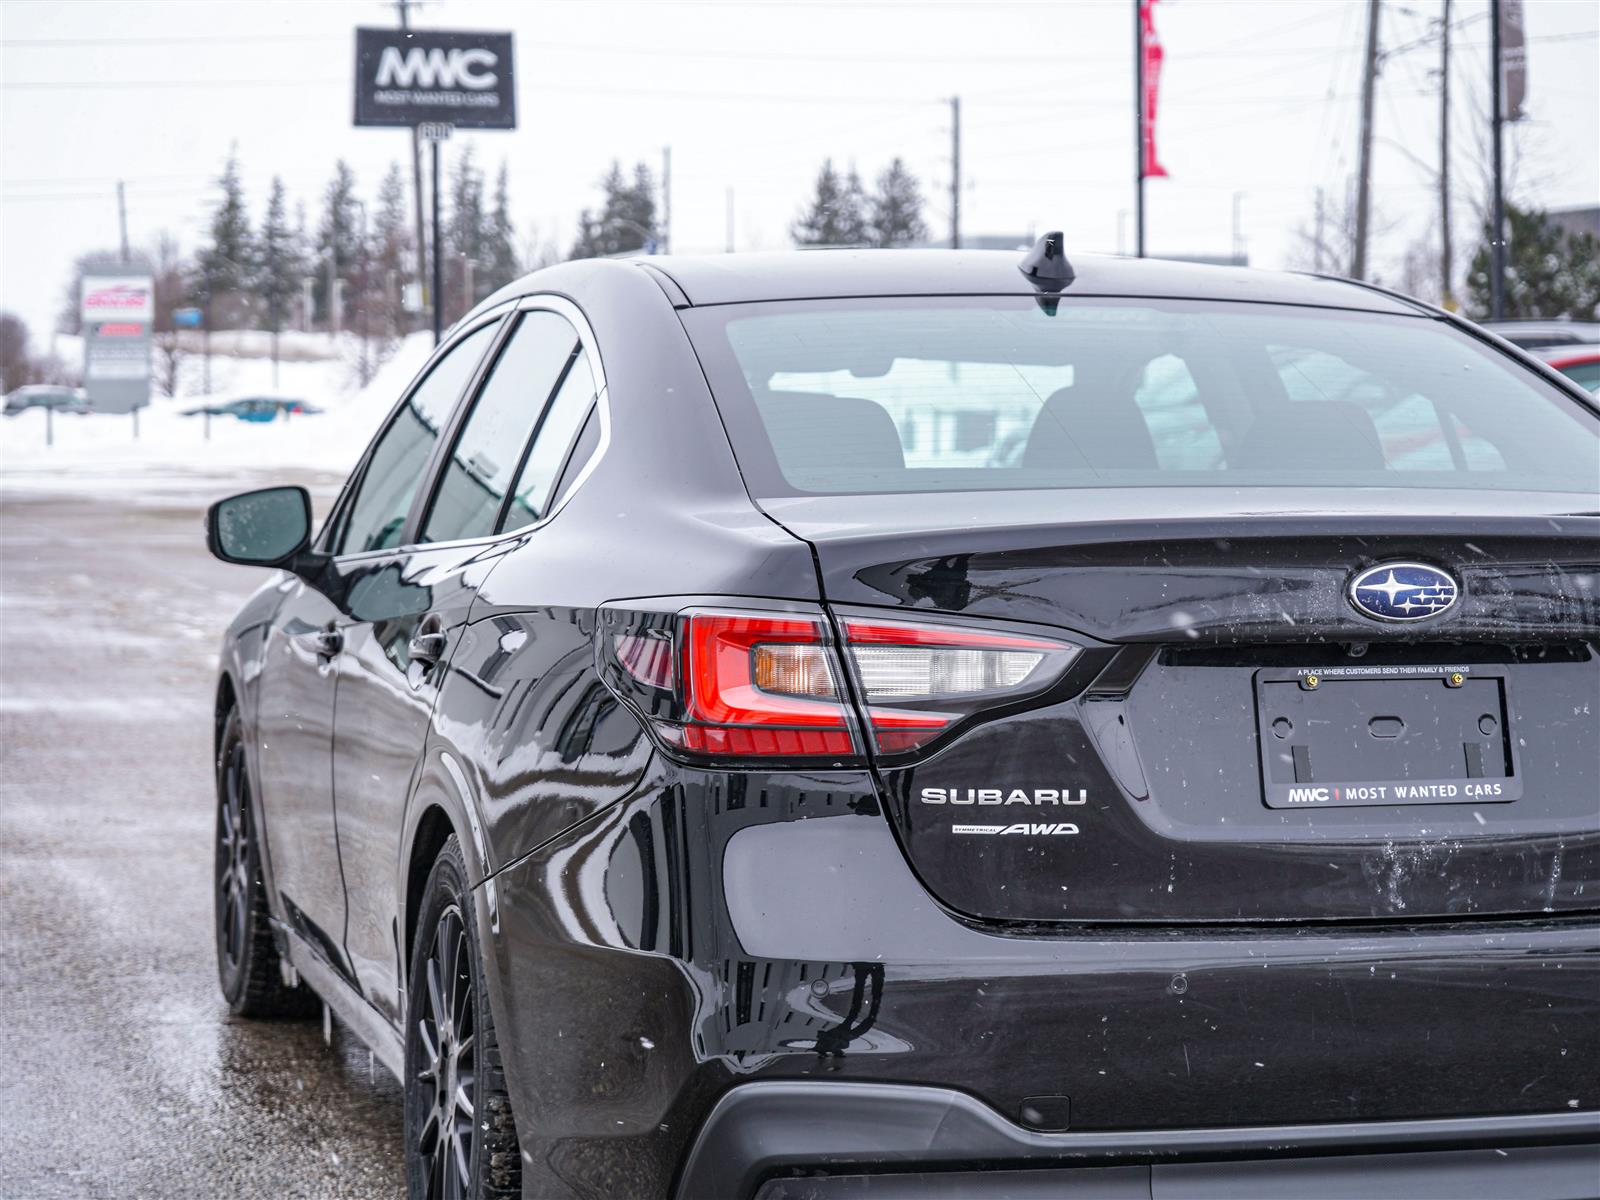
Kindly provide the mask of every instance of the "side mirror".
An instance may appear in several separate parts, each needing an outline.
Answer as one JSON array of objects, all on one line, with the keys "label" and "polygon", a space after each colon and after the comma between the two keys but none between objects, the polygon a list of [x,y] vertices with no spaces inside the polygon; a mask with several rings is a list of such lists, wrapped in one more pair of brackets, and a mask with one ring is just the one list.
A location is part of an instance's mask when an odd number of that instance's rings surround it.
[{"label": "side mirror", "polygon": [[219,501],[211,506],[206,515],[207,546],[211,553],[223,561],[242,565],[292,568],[294,559],[308,549],[311,532],[311,504],[309,494],[302,486],[283,486],[247,492]]}]

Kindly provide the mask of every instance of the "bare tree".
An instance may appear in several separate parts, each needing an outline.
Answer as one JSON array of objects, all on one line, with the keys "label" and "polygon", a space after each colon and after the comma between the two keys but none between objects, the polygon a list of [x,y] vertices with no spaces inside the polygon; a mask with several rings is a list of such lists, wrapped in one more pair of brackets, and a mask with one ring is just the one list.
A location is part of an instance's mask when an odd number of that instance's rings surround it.
[{"label": "bare tree", "polygon": [[34,366],[29,347],[29,331],[22,319],[9,312],[0,312],[0,393],[8,393],[18,387],[34,382]]},{"label": "bare tree", "polygon": [[183,305],[190,289],[192,266],[183,256],[174,237],[166,230],[159,234],[151,255],[154,303],[152,381],[158,392],[169,397],[177,394],[181,365],[184,356],[174,318],[174,310]]}]

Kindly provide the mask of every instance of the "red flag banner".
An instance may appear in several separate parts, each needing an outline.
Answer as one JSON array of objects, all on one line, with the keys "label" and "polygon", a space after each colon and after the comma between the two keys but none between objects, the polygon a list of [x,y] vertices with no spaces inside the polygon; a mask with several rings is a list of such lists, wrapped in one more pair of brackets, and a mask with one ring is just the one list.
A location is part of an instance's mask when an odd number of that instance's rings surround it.
[{"label": "red flag banner", "polygon": [[1143,177],[1167,177],[1168,173],[1158,160],[1155,142],[1155,128],[1158,103],[1160,74],[1164,53],[1154,26],[1153,11],[1157,0],[1139,0],[1140,15],[1143,95],[1142,100],[1142,145],[1141,166]]}]

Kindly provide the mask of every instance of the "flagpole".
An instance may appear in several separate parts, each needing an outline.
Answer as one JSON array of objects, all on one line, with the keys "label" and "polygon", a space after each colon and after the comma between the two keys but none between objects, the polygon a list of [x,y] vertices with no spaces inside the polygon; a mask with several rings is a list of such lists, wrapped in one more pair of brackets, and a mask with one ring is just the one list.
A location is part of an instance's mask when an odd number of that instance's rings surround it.
[{"label": "flagpole", "polygon": [[1145,221],[1144,84],[1144,50],[1142,0],[1132,0],[1134,23],[1135,103],[1135,137],[1134,141],[1136,169],[1135,178],[1135,257],[1145,257]]},{"label": "flagpole", "polygon": [[1506,250],[1505,231],[1503,168],[1503,97],[1501,9],[1501,0],[1491,0],[1490,9],[1491,38],[1492,176],[1492,228],[1490,240],[1491,256],[1491,317],[1498,320],[1504,317],[1504,291]]}]

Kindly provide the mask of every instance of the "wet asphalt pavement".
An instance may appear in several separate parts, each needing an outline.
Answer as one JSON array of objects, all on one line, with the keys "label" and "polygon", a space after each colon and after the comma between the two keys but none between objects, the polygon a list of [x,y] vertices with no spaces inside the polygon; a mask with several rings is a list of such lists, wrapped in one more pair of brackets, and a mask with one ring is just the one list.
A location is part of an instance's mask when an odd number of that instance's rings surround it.
[{"label": "wet asphalt pavement", "polygon": [[[132,476],[83,480],[0,488],[0,1200],[44,1200],[55,1197],[394,1197],[402,1192],[400,1087],[337,1022],[330,1049],[318,1021],[259,1022],[230,1019],[216,986],[210,884],[214,812],[210,722],[217,646],[226,621],[265,574],[218,563],[207,556],[199,522],[209,499],[268,481],[217,477],[159,483]],[[303,477],[322,508],[331,500],[335,480]]]}]

